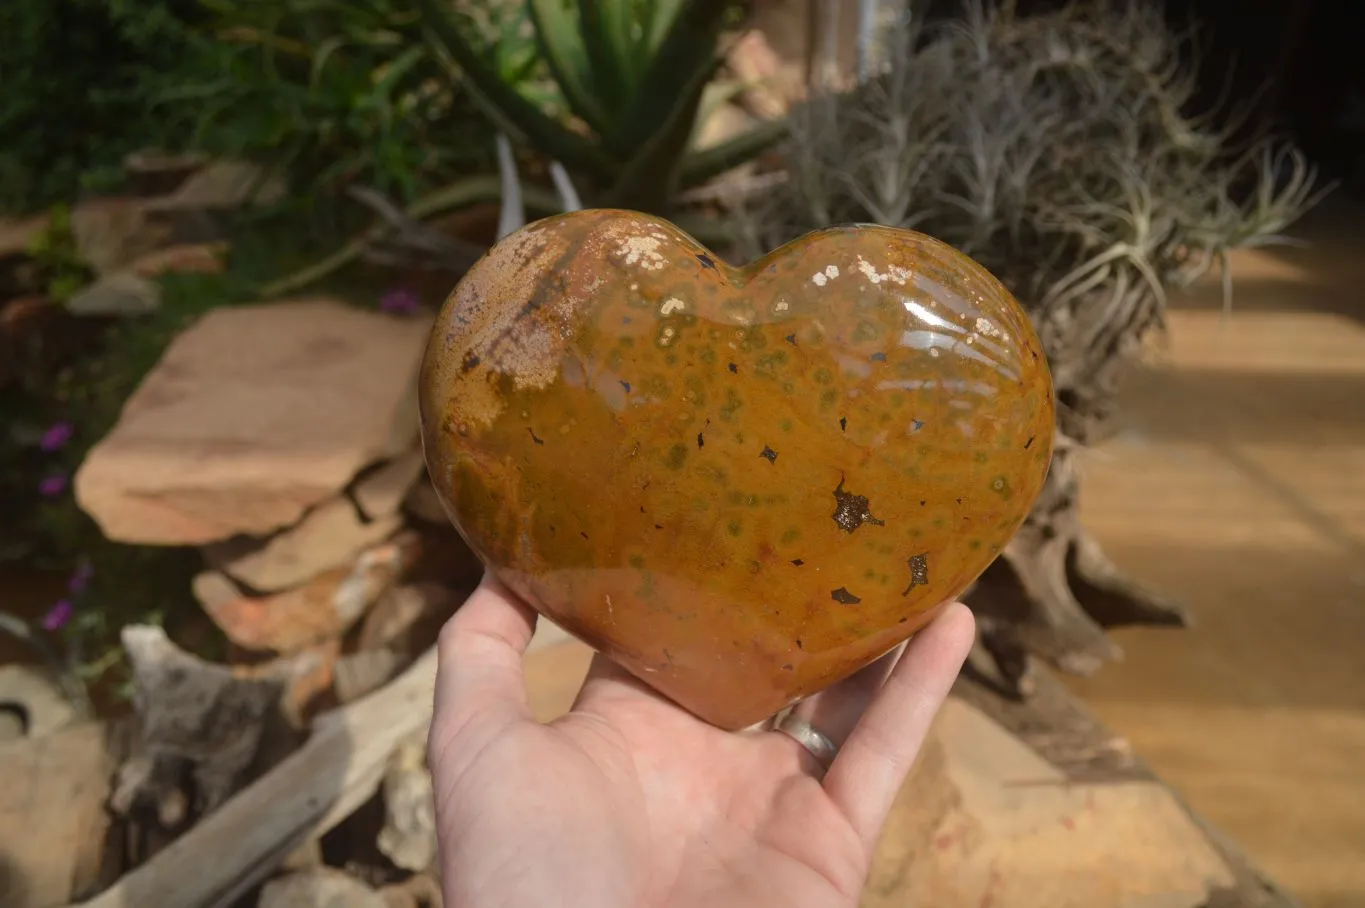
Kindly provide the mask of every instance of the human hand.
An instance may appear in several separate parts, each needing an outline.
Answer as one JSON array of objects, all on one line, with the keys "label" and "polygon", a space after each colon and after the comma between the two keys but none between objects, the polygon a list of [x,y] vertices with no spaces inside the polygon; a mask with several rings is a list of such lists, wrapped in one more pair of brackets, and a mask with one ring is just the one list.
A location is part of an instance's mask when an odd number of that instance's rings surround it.
[{"label": "human hand", "polygon": [[913,639],[860,672],[802,703],[801,713],[840,749],[828,771],[796,740],[778,731],[726,732],[709,725],[661,696],[602,656],[596,656],[570,713],[544,726],[533,720],[521,662],[534,630],[537,614],[489,575],[441,632],[434,718],[427,749],[434,782],[443,887],[448,908],[520,908],[524,906],[682,908],[855,906],[887,813],[973,641],[973,619],[966,607],[955,603]]}]

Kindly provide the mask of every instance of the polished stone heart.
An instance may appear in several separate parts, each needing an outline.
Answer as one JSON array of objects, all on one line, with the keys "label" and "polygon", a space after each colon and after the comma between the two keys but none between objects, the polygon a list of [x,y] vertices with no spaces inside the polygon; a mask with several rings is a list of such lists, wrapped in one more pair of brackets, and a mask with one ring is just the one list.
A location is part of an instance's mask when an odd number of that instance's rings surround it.
[{"label": "polished stone heart", "polygon": [[916,232],[873,226],[839,227],[809,234],[743,269],[731,268],[666,221],[630,212],[590,209],[535,222],[498,243],[460,282],[434,325],[420,378],[422,432],[427,463],[441,500],[463,536],[505,584],[538,610],[682,706],[723,729],[741,729],[866,665],[917,630],[982,572],[1021,524],[1042,486],[1053,445],[1053,387],[1039,342],[1022,308],[992,276],[957,250]]}]

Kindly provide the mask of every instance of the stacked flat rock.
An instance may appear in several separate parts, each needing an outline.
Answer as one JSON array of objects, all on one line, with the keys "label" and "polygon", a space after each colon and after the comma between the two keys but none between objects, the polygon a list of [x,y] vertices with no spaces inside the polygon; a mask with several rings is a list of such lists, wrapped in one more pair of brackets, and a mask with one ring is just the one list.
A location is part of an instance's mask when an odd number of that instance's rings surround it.
[{"label": "stacked flat rock", "polygon": [[90,452],[74,481],[78,502],[112,540],[143,545],[198,546],[207,565],[192,589],[200,604],[236,645],[248,651],[287,654],[322,645],[338,656],[341,637],[387,596],[403,593],[381,619],[392,625],[394,610],[411,612],[414,592],[425,602],[441,598],[438,590],[400,586],[424,547],[411,524],[444,524],[442,516],[421,507],[426,479],[416,431],[414,380],[430,322],[426,316],[396,318],[325,299],[305,299],[211,311],[172,342],[161,360],[127,402],[117,425]]}]

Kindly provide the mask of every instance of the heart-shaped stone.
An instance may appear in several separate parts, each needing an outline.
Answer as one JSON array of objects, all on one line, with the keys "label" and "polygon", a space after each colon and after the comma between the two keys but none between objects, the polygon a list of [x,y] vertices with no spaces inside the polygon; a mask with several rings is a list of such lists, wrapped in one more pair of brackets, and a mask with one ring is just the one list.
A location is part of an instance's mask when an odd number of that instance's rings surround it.
[{"label": "heart-shaped stone", "polygon": [[1025,312],[997,280],[965,255],[920,233],[874,226],[839,227],[808,234],[743,269],[729,267],[667,221],[622,210],[587,210],[540,220],[500,241],[460,282],[434,325],[420,380],[424,451],[438,495],[465,539],[508,587],[541,612],[697,716],[727,730],[745,727],[857,670],[911,635],[982,572],[1020,525],[1042,487],[1052,448],[1055,404],[1046,360]]}]

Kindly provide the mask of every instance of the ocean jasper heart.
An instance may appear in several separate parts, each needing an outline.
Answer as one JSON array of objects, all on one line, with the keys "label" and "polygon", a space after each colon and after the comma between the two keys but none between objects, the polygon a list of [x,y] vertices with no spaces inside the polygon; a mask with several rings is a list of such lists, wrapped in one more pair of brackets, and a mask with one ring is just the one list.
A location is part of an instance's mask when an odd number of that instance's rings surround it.
[{"label": "ocean jasper heart", "polygon": [[665,220],[617,210],[586,210],[538,221],[500,241],[460,282],[435,323],[419,380],[424,451],[437,492],[462,535],[505,584],[538,610],[692,713],[723,729],[743,728],[859,669],[915,632],[984,570],[1023,521],[1042,486],[1052,450],[1054,407],[1050,375],[1038,340],[1022,308],[988,272],[953,248],[917,232],[873,226],[847,226],[810,233],[743,269],[730,267]]}]

